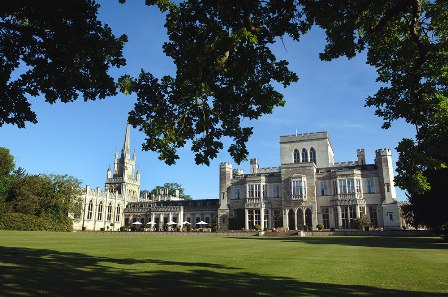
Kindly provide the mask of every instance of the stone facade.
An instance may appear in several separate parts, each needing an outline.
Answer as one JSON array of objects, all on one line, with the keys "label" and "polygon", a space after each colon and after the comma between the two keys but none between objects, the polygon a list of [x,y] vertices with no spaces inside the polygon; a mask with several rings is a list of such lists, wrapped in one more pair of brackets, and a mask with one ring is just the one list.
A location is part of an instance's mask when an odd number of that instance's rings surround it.
[{"label": "stone facade", "polygon": [[[144,227],[148,227],[153,230],[159,230],[163,228],[164,223],[170,223],[170,228],[176,227],[185,221],[190,223],[193,228],[210,227],[212,222],[217,216],[219,204],[219,199],[194,200],[190,201],[179,199],[179,190],[169,194],[168,189],[159,189],[156,194],[151,196],[145,195],[140,198],[140,171],[136,169],[136,153],[130,154],[130,126],[127,124],[123,146],[120,157],[115,153],[113,170],[108,167],[104,192],[99,188],[93,189],[88,186],[84,189],[82,196],[83,205],[81,219],[74,221],[74,230],[105,231],[119,230],[123,226],[129,226],[136,222],[140,222]],[[198,225],[202,220],[208,225]]]},{"label": "stone facade", "polygon": [[[152,230],[161,230],[164,224],[169,224],[170,228],[182,227],[186,221],[194,228],[209,227],[216,217],[222,230],[234,229],[253,229],[257,224],[262,228],[284,228],[292,230],[314,229],[319,224],[323,224],[325,229],[355,229],[355,219],[364,215],[370,219],[375,227],[387,229],[400,229],[400,220],[393,178],[392,158],[390,149],[380,149],[376,151],[374,163],[367,164],[364,149],[357,149],[357,161],[335,163],[333,147],[327,132],[300,134],[280,137],[280,157],[281,163],[279,167],[260,168],[257,159],[250,159],[250,173],[245,173],[240,169],[234,169],[231,163],[221,163],[219,178],[219,199],[181,200],[178,193],[171,193],[166,189],[160,189],[156,195],[140,197],[140,172],[136,168],[136,154],[130,155],[130,128],[127,124],[121,156],[115,153],[113,170],[108,168],[104,191],[87,186],[83,194],[83,211],[81,219],[74,223],[74,230],[117,230],[122,226],[128,226],[136,223]],[[208,225],[199,225],[199,221],[204,221]]]},{"label": "stone facade", "polygon": [[130,151],[130,127],[128,123],[120,158],[117,151],[115,154],[113,171],[108,167],[105,186],[105,192],[98,188],[93,190],[87,185],[82,195],[83,207],[81,218],[74,222],[73,230],[89,230],[93,231],[106,230],[117,230],[124,225],[124,218],[123,213],[124,209],[129,202],[134,202],[139,200],[140,192],[140,173],[138,169],[136,172],[136,155],[134,151],[132,158]]},{"label": "stone facade", "polygon": [[257,223],[262,228],[271,228],[286,227],[290,230],[314,229],[319,223],[324,225],[324,229],[355,229],[355,219],[363,215],[368,217],[376,228],[393,229],[400,229],[400,223],[393,178],[392,158],[390,149],[377,149],[374,163],[367,165],[363,148],[357,151],[357,161],[335,163],[333,147],[327,132],[317,132],[280,137],[280,147],[281,167],[259,168],[257,159],[250,159],[250,172],[246,174],[240,169],[233,169],[231,163],[221,163],[220,168],[220,206],[218,213],[222,229],[252,229]]}]

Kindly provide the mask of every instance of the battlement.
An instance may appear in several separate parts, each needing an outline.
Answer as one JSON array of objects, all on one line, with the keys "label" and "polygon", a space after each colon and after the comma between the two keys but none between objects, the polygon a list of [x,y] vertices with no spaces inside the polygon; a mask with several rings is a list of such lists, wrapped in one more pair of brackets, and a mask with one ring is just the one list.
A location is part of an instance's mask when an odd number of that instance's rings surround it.
[{"label": "battlement", "polygon": [[231,169],[232,165],[230,162],[223,162],[221,163],[220,164],[220,168],[228,168],[230,167]]},{"label": "battlement", "polygon": [[244,175],[244,170],[242,169],[233,169],[233,172],[232,170],[233,175]]},{"label": "battlement", "polygon": [[258,169],[258,173],[268,173],[279,172],[281,171],[281,167],[268,167],[264,168],[260,168]]},{"label": "battlement", "polygon": [[335,167],[342,166],[349,166],[358,165],[358,161],[348,161],[344,162],[335,162],[334,165]]},{"label": "battlement", "polygon": [[311,140],[322,139],[328,138],[328,132],[326,131],[320,131],[322,132],[317,132],[305,133],[290,135],[284,136],[280,136],[280,143],[282,143],[294,141]]},{"label": "battlement", "polygon": [[357,149],[357,154],[365,154],[365,150],[363,149]]},{"label": "battlement", "polygon": [[392,154],[391,149],[387,148],[382,148],[384,149],[377,149],[375,152],[375,153],[377,157],[380,156],[391,156]]}]

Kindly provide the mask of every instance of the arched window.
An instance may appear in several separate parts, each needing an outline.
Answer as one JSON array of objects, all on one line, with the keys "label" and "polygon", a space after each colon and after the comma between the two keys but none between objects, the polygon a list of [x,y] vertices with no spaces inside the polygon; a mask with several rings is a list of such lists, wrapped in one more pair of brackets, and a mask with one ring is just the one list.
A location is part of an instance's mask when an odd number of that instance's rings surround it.
[{"label": "arched window", "polygon": [[97,220],[100,221],[102,220],[103,204],[103,202],[101,201],[98,206],[97,213]]},{"label": "arched window", "polygon": [[313,164],[316,164],[316,150],[312,147],[310,150],[310,161],[315,163]]},{"label": "arched window", "polygon": [[120,221],[120,218],[121,208],[119,203],[116,208],[116,212],[115,221],[118,222]]},{"label": "arched window", "polygon": [[300,154],[298,150],[296,149],[295,148],[293,155],[294,163],[299,163],[300,161]]},{"label": "arched window", "polygon": [[87,218],[88,220],[92,219],[92,216],[93,204],[92,200],[90,200],[88,206]]},{"label": "arched window", "polygon": [[302,162],[308,162],[308,153],[306,149],[304,147],[302,150]]},{"label": "arched window", "polygon": [[109,221],[111,220],[112,208],[112,203],[110,202],[107,208],[107,215],[106,220]]}]

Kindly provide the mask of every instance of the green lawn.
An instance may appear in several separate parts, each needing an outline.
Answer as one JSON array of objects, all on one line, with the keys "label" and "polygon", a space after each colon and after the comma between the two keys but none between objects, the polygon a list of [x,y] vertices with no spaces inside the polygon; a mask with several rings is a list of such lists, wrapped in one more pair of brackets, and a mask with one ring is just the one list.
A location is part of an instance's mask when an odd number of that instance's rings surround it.
[{"label": "green lawn", "polygon": [[448,296],[448,244],[437,238],[346,237],[315,238],[281,237],[257,237],[233,238],[209,236],[172,236],[129,233],[80,233],[20,232],[0,231],[0,296],[147,296],[291,296]]}]

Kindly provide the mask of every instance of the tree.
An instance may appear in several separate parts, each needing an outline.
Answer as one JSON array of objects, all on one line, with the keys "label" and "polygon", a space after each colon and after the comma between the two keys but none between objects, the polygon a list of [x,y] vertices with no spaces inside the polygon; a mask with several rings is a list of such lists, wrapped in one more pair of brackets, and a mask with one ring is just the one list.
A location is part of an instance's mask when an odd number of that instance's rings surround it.
[{"label": "tree", "polygon": [[6,211],[6,207],[4,203],[6,198],[13,178],[11,174],[15,167],[14,158],[10,153],[9,149],[0,146],[0,214]]},{"label": "tree", "polygon": [[422,226],[432,229],[439,232],[447,234],[448,232],[448,199],[446,199],[446,193],[445,184],[448,179],[448,169],[432,170],[423,173],[428,177],[428,181],[431,185],[431,189],[421,194],[414,193],[409,196],[409,203],[405,204],[403,208],[404,215],[407,222],[416,228]]},{"label": "tree", "polygon": [[176,190],[180,191],[179,192],[179,198],[186,200],[190,200],[192,199],[190,195],[185,194],[183,186],[181,184],[173,182],[169,183],[166,183],[162,186],[157,186],[147,194],[151,195],[155,195],[156,196],[158,192],[158,190],[163,189],[168,189],[169,195],[174,196],[175,196]]},{"label": "tree", "polygon": [[136,93],[138,99],[129,121],[149,135],[143,148],[160,152],[160,158],[171,164],[177,159],[176,149],[185,145],[187,140],[191,140],[197,163],[207,163],[222,147],[221,138],[227,136],[235,140],[228,150],[237,163],[247,157],[245,143],[252,132],[250,127],[241,128],[241,119],[255,119],[283,103],[283,96],[274,90],[273,83],[277,82],[286,86],[298,80],[296,74],[288,70],[286,61],[277,61],[268,46],[288,35],[296,41],[314,25],[324,28],[327,36],[327,45],[319,57],[326,62],[342,56],[350,58],[363,51],[367,51],[367,63],[377,69],[377,81],[383,84],[377,93],[367,98],[366,105],[375,107],[377,115],[384,119],[383,128],[388,129],[393,121],[401,118],[416,127],[416,139],[404,139],[397,148],[399,153],[397,185],[420,194],[430,188],[424,173],[428,169],[446,168],[448,161],[448,66],[448,7],[444,1],[413,0],[345,1],[320,0],[224,1],[187,0],[177,4],[167,0],[147,0],[147,5],[156,5],[163,11],[167,11],[166,24],[169,40],[164,46],[165,53],[174,60],[177,70],[175,77],[165,76],[160,81],[144,71],[136,80],[126,77],[121,80],[121,90]]},{"label": "tree", "polygon": [[[54,226],[54,229],[65,230],[71,230],[73,222],[70,218],[79,218],[81,214],[81,208],[82,204],[81,197],[81,182],[75,178],[65,175],[25,175],[14,180],[9,190],[8,198],[6,200],[7,208],[10,213],[22,214],[31,217],[36,217],[43,218],[49,222],[49,226]],[[58,225],[62,228],[57,227]]]},{"label": "tree", "polygon": [[20,0],[16,1],[3,1],[0,10],[0,126],[4,124],[14,124],[21,128],[25,127],[26,122],[36,123],[37,119],[26,97],[44,95],[46,101],[52,104],[59,100],[63,102],[70,102],[76,100],[81,93],[85,101],[117,94],[114,80],[107,72],[111,66],[119,67],[125,65],[125,60],[122,55],[122,51],[126,36],[115,37],[108,26],[101,23],[97,18],[98,3],[88,0],[69,0],[65,1],[51,0],[45,1]]},{"label": "tree", "polygon": [[14,169],[15,168],[14,157],[10,154],[10,150],[6,148],[2,147],[0,147],[0,178],[3,177],[10,175],[10,174]]},{"label": "tree", "polygon": [[[367,98],[366,105],[375,107],[377,115],[384,119],[383,128],[389,128],[393,121],[401,118],[416,127],[415,139],[404,139],[397,148],[399,153],[397,185],[418,194],[431,188],[424,173],[429,169],[447,168],[448,159],[448,92],[447,88],[448,72],[448,8],[444,0],[351,0],[343,1],[321,0],[240,0],[218,1],[187,0],[177,3],[167,0],[146,0],[146,5],[157,5],[166,15],[166,25],[169,41],[162,47],[167,56],[172,58],[177,68],[176,75],[158,78],[143,70],[137,78],[126,75],[118,79],[118,88],[124,93],[137,95],[137,103],[129,115],[129,122],[147,135],[143,149],[157,151],[160,159],[171,165],[178,159],[177,149],[191,143],[197,164],[208,164],[223,147],[222,138],[230,138],[234,141],[227,150],[238,164],[247,158],[246,142],[252,133],[252,127],[244,127],[244,120],[257,118],[284,104],[283,95],[274,87],[280,85],[285,87],[298,80],[297,75],[288,69],[288,61],[278,60],[269,47],[287,35],[296,41],[315,25],[325,29],[328,43],[319,57],[326,62],[342,56],[350,58],[363,51],[367,51],[367,63],[376,68],[381,86],[377,93]],[[125,65],[121,50],[126,37],[115,38],[107,26],[98,22],[96,18],[97,5],[92,1],[48,1],[44,4],[30,1],[7,2],[1,12],[0,50],[3,76],[0,86],[3,96],[0,112],[0,123],[15,123],[22,127],[25,121],[36,121],[34,113],[30,109],[24,94],[35,96],[41,91],[50,103],[60,100],[66,102],[76,99],[78,90],[88,99],[115,94],[114,80],[105,73],[109,67]],[[19,67],[21,61],[30,68],[16,80],[11,80],[11,72]]]}]

